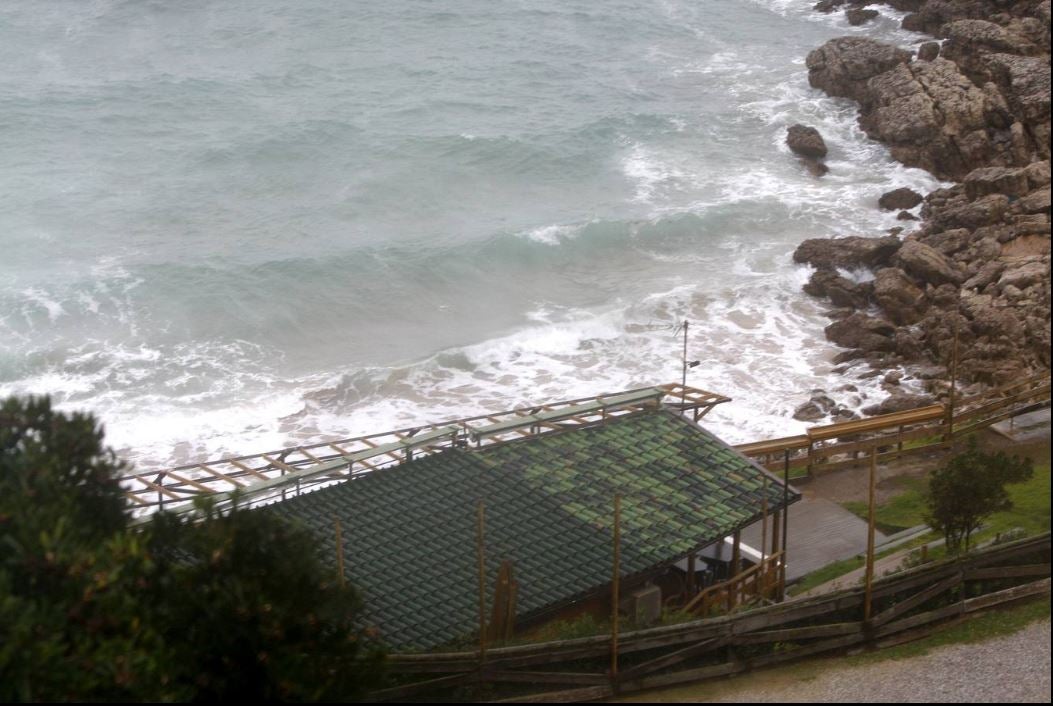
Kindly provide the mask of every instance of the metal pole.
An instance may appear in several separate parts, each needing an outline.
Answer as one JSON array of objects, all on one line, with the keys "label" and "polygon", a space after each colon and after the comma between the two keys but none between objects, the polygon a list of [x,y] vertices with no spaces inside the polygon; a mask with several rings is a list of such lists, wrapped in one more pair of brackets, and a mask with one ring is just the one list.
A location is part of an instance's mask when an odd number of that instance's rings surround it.
[{"label": "metal pole", "polygon": [[479,660],[481,669],[485,662],[487,642],[486,637],[486,606],[485,583],[485,555],[484,542],[485,520],[485,508],[482,500],[479,500],[477,509],[476,545],[478,568],[478,598],[479,620]]},{"label": "metal pole", "polygon": [[341,588],[346,587],[346,581],[344,571],[344,555],[342,541],[342,529],[340,519],[334,520],[337,567],[338,571],[338,577]]},{"label": "metal pole", "polygon": [[618,675],[618,658],[620,582],[620,527],[621,495],[615,495],[614,502],[613,541],[613,564],[611,610],[611,680],[616,682]]},{"label": "metal pole", "polygon": [[875,518],[876,457],[876,446],[871,447],[870,462],[869,486],[868,501],[868,529],[864,604],[864,620],[869,622],[872,612],[872,589],[874,568]]},{"label": "metal pole", "polygon": [[683,326],[684,337],[682,359],[682,407],[681,414],[683,414],[686,409],[686,378],[688,366],[687,354],[688,340],[688,334],[689,322],[685,318]]}]

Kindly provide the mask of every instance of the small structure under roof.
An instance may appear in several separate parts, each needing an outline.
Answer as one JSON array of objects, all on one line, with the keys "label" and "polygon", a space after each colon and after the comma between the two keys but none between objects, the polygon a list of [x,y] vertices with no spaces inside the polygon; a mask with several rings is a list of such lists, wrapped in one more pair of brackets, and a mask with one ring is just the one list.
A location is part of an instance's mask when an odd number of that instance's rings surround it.
[{"label": "small structure under roof", "polygon": [[[344,576],[363,594],[365,618],[394,649],[429,649],[472,635],[478,628],[476,541],[476,505],[481,500],[486,508],[485,549],[488,587],[494,586],[501,561],[513,563],[518,591],[516,615],[519,621],[537,619],[607,590],[611,577],[612,502],[615,495],[621,495],[621,574],[627,579],[647,577],[759,520],[764,506],[774,510],[800,498],[791,488],[787,495],[780,481],[700,427],[659,404],[660,394],[653,404],[633,406],[628,414],[595,416],[585,423],[500,443],[483,444],[487,432],[506,433],[502,419],[476,435],[475,443],[454,444],[426,455],[404,457],[398,465],[348,476],[346,480],[275,503],[261,509],[304,524],[318,539],[323,557],[338,567],[334,524],[341,523]],[[551,424],[552,419],[538,418],[525,423]]]}]

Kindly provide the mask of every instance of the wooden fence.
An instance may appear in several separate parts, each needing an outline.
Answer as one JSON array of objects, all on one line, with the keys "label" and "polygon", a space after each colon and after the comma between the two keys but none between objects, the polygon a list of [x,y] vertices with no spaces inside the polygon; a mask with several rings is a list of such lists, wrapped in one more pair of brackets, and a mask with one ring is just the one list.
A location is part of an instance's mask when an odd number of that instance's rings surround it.
[{"label": "wooden fence", "polygon": [[735,449],[773,471],[782,471],[788,464],[792,477],[798,480],[866,463],[869,451],[876,446],[878,462],[914,454],[948,450],[955,438],[1024,413],[1050,406],[1050,374],[1044,373],[973,397],[957,400],[953,406],[940,404],[917,409],[810,428],[805,434],[739,445]]},{"label": "wooden fence", "polygon": [[692,622],[622,633],[615,643],[609,635],[527,645],[490,648],[484,653],[470,652],[391,655],[388,661],[389,676],[397,684],[370,695],[375,700],[387,701],[454,698],[461,700],[502,700],[524,702],[585,701],[736,673],[827,652],[887,646],[919,637],[941,623],[958,620],[983,609],[1050,593],[1050,534],[991,547],[965,557],[922,566],[881,578],[874,583],[871,618],[864,621],[864,591],[862,587]]}]

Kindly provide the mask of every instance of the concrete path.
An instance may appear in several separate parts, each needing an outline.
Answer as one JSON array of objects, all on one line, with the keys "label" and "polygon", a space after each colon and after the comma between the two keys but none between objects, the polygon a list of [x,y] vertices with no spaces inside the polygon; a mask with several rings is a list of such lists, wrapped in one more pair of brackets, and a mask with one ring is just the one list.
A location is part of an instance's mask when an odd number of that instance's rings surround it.
[{"label": "concrete path", "polygon": [[[791,582],[834,561],[852,557],[866,552],[867,526],[861,519],[834,502],[816,497],[805,487],[802,499],[791,506],[788,520],[787,581]],[[757,550],[761,547],[761,523],[756,523],[743,531],[742,541]],[[885,536],[876,531],[876,543],[880,544]],[[769,546],[771,528],[769,519]]]}]

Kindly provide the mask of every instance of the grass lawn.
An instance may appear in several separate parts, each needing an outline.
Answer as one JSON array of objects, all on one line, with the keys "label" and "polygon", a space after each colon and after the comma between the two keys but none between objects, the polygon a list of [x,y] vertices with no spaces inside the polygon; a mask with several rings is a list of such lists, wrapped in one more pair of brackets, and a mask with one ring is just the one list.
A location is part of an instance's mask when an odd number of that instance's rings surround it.
[{"label": "grass lawn", "polygon": [[[877,507],[875,513],[875,523],[878,529],[885,534],[892,534],[924,523],[924,513],[925,509],[924,492],[927,485],[927,478],[915,476],[897,476],[891,480],[899,492],[885,503]],[[846,509],[865,520],[869,519],[867,502],[851,501],[842,504]]]}]

